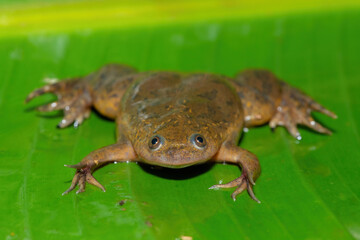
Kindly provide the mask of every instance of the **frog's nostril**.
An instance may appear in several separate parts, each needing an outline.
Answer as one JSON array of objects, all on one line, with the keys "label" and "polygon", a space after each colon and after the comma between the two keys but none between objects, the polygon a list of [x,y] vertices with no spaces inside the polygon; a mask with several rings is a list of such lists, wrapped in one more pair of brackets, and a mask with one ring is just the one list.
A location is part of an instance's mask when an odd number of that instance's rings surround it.
[{"label": "frog's nostril", "polygon": [[206,141],[205,139],[202,135],[198,134],[193,134],[190,139],[190,140],[195,147],[199,149],[204,149],[206,145]]},{"label": "frog's nostril", "polygon": [[156,150],[160,148],[163,144],[164,142],[164,138],[162,136],[156,135],[152,137],[149,142],[149,148],[152,150]]}]

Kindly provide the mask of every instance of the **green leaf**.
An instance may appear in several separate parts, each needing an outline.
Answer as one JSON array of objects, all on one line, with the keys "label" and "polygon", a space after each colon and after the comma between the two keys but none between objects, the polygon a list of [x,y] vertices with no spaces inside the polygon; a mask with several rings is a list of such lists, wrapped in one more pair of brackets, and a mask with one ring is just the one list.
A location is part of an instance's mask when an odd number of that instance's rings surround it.
[{"label": "green leaf", "polygon": [[[360,118],[360,12],[356,1],[333,1],[327,6],[315,1],[306,1],[297,8],[289,3],[283,5],[262,1],[246,6],[247,14],[238,2],[223,4],[217,1],[176,2],[175,6],[170,2],[143,1],[137,4],[106,1],[103,6],[97,1],[62,4],[58,1],[44,7],[35,2],[27,5],[18,0],[18,5],[2,8],[0,20],[0,176],[2,196],[0,200],[0,237],[8,239],[173,239],[188,236],[198,239],[360,239],[360,132],[359,128]],[[235,203],[230,197],[232,190],[208,190],[211,185],[232,180],[240,175],[239,169],[231,165],[202,165],[182,170],[156,169],[131,163],[108,165],[93,174],[107,189],[106,194],[90,185],[84,194],[60,195],[70,184],[74,171],[62,165],[76,163],[93,150],[114,143],[115,124],[95,113],[79,128],[55,129],[62,113],[41,114],[31,110],[35,107],[51,100],[54,96],[44,96],[25,106],[24,99],[30,91],[45,84],[42,79],[47,77],[59,79],[87,74],[110,62],[128,63],[142,70],[208,71],[233,76],[236,72],[246,68],[257,67],[270,69],[285,81],[303,90],[325,106],[337,113],[337,121],[316,113],[315,118],[335,131],[332,136],[321,135],[301,128],[302,140],[297,142],[281,127],[272,133],[267,126],[252,129],[244,135],[240,145],[256,154],[261,161],[262,173],[254,189],[262,204],[257,204],[246,194],[240,195]],[[117,11],[130,13],[127,24],[115,21],[128,19],[120,14],[114,15]],[[124,205],[118,204],[122,200],[126,200]]]}]

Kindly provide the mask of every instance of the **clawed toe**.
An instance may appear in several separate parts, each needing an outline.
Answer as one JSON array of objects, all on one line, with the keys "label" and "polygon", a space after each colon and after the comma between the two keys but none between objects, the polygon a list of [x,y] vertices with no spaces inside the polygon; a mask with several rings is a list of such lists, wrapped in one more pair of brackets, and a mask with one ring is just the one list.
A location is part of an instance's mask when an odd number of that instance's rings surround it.
[{"label": "clawed toe", "polygon": [[317,132],[330,135],[333,133],[328,129],[323,126],[319,123],[314,120],[310,115],[308,118],[301,121],[301,124]]},{"label": "clawed toe", "polygon": [[61,194],[63,195],[67,194],[73,190],[77,185],[79,181],[80,177],[80,172],[77,172],[73,178],[72,181],[71,186],[64,192]]},{"label": "clawed toe", "polygon": [[311,99],[310,98],[309,104],[312,110],[319,112],[328,116],[334,119],[337,119],[337,115],[324,107],[320,104]]},{"label": "clawed toe", "polygon": [[[79,189],[76,191],[76,195],[77,194],[84,192],[85,190],[86,183],[89,183],[99,188],[103,191],[105,192],[106,191],[104,187],[92,176],[91,171],[89,168],[81,168],[83,169],[78,169],[74,177],[73,178],[71,185],[66,191],[62,193],[62,195],[66,195],[67,194],[76,188],[77,185],[79,185]],[[79,165],[65,165],[66,167],[77,168]]]},{"label": "clawed toe", "polygon": [[66,164],[63,166],[70,168],[78,169],[79,170],[87,166],[86,165],[86,164],[80,162],[80,163],[72,165],[68,165]]},{"label": "clawed toe", "polygon": [[42,87],[42,88],[37,89],[32,92],[27,96],[25,101],[26,103],[30,101],[36,97],[42,95],[46,93],[54,93],[59,87],[59,83],[53,83],[55,84],[50,84]]},{"label": "clawed toe", "polygon": [[243,175],[228,183],[224,184],[219,184],[211,186],[209,189],[229,188],[236,187],[237,187],[235,191],[231,194],[231,198],[235,201],[236,201],[236,196],[243,192],[246,188],[247,189],[249,196],[255,201],[259,203],[261,203],[256,197],[253,191],[253,187],[254,183],[251,183],[251,182],[247,176],[243,174]]}]

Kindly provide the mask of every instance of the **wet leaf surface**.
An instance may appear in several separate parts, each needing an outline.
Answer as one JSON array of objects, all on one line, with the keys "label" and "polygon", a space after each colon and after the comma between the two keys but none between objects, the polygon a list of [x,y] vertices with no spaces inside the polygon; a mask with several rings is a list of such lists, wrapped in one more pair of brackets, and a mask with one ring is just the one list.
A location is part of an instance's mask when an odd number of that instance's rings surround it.
[{"label": "wet leaf surface", "polygon": [[[2,196],[0,200],[0,237],[7,239],[172,239],[188,236],[198,239],[360,239],[360,187],[359,183],[360,151],[360,67],[360,11],[344,10],[326,13],[285,15],[259,18],[235,18],[231,20],[217,20],[146,27],[87,30],[32,34],[0,38],[0,176]],[[90,185],[84,194],[60,196],[68,186],[74,172],[62,165],[77,163],[91,151],[115,142],[115,124],[95,113],[79,128],[55,129],[62,113],[40,114],[31,109],[54,98],[45,95],[25,106],[24,99],[29,92],[42,85],[45,77],[65,78],[87,74],[109,62],[127,63],[143,70],[159,69],[194,72],[199,71],[215,72],[232,76],[239,70],[252,67],[268,68],[289,83],[300,88],[340,116],[336,121],[316,113],[315,118],[335,131],[332,136],[323,136],[301,128],[302,140],[297,142],[283,129],[277,128],[273,134],[267,126],[250,130],[242,139],[241,146],[257,154],[262,164],[262,173],[254,189],[262,203],[258,204],[242,193],[234,203],[230,197],[232,190],[207,190],[211,185],[232,180],[241,174],[238,168],[230,165],[203,165],[181,170],[158,169],[133,163],[108,165],[93,175],[107,188],[106,194]]]}]

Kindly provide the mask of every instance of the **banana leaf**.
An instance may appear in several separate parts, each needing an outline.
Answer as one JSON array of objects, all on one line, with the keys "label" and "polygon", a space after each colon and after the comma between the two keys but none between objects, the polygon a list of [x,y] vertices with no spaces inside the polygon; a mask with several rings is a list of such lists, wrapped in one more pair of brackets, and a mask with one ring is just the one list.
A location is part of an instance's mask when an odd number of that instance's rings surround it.
[{"label": "banana leaf", "polygon": [[[257,0],[251,3],[231,1],[32,1],[17,0],[0,2],[0,191],[0,239],[167,239],[282,239],[360,239],[360,67],[360,5],[358,1],[300,1],[290,2]],[[233,190],[208,190],[214,184],[232,180],[240,175],[240,170],[233,165],[207,164],[178,170],[160,169],[133,163],[111,164],[93,174],[108,189],[105,193],[89,185],[85,193],[60,195],[70,184],[74,171],[62,165],[77,163],[90,152],[115,142],[115,124],[95,113],[78,128],[56,129],[62,112],[39,113],[34,110],[37,106],[53,100],[54,96],[42,96],[25,106],[24,99],[30,91],[45,84],[45,78],[65,78],[85,75],[110,62],[126,63],[142,70],[172,70],[188,72],[212,72],[232,76],[239,71],[248,68],[267,68],[288,83],[301,89],[338,115],[337,121],[315,113],[315,118],[333,131],[333,136],[324,136],[301,127],[302,141],[295,140],[282,127],[271,132],[268,126],[253,128],[243,135],[240,146],[256,154],[261,161],[262,173],[255,187],[256,196],[263,202],[259,205],[246,194],[241,194],[235,202],[229,197]]]}]

